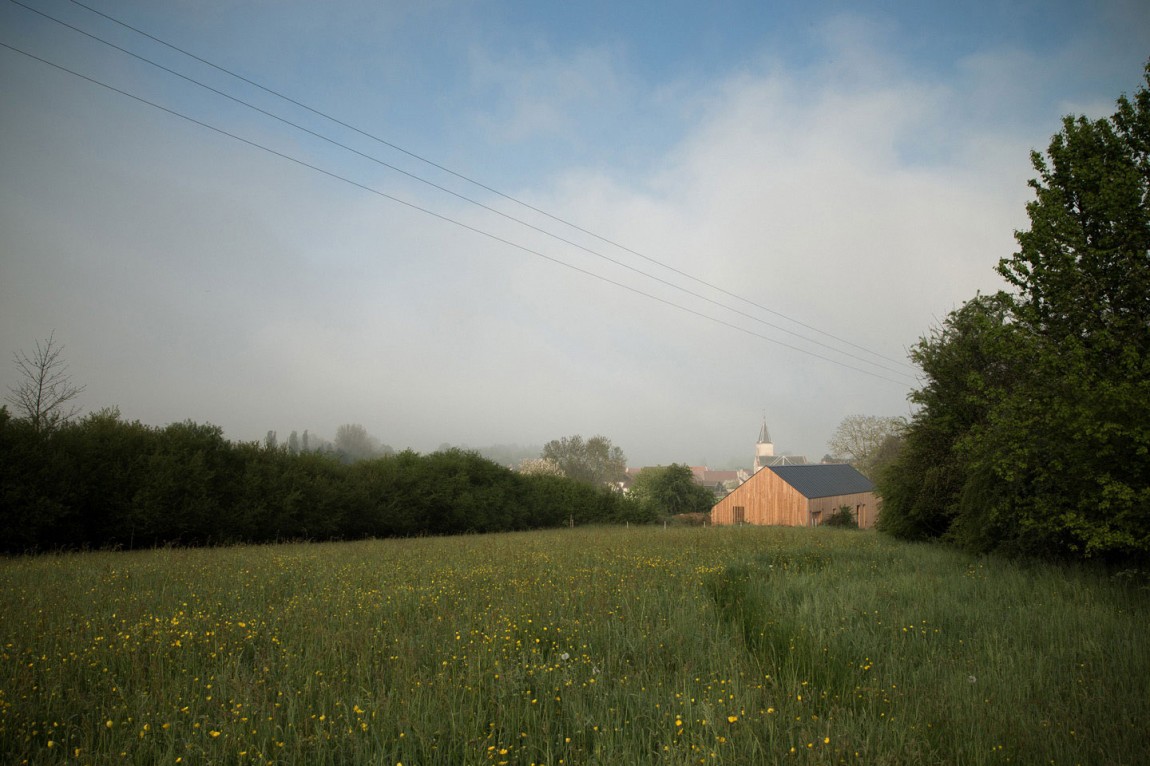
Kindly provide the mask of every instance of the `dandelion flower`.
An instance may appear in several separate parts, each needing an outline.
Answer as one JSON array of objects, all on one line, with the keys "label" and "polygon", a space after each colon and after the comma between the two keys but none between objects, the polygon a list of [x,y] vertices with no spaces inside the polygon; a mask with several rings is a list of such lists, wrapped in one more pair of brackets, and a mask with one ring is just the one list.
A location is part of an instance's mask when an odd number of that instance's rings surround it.
[{"label": "dandelion flower", "polygon": [[738,716],[736,715],[731,715],[727,717],[728,723],[732,724],[738,721]]}]

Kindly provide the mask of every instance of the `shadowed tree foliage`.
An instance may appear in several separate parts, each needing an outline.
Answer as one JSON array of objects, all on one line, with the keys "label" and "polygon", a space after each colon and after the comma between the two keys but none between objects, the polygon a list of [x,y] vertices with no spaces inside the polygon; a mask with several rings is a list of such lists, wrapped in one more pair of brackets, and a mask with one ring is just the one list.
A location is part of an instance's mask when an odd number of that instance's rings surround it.
[{"label": "shadowed tree foliage", "polygon": [[575,524],[638,522],[636,507],[617,492],[556,475],[522,475],[472,452],[453,449],[422,455],[411,451],[348,463],[337,454],[287,450],[268,444],[228,442],[218,427],[187,422],[156,428],[122,420],[115,409],[103,410],[46,431],[0,407],[0,551],[11,552],[88,547],[139,547],[309,539],[313,540],[505,531]]},{"label": "shadowed tree foliage", "polygon": [[945,535],[956,517],[969,466],[968,454],[961,448],[962,439],[987,421],[992,404],[1010,383],[1013,372],[1009,297],[1001,295],[976,297],[949,315],[944,323],[912,348],[910,358],[922,369],[927,383],[909,396],[918,409],[903,434],[903,442],[897,459],[878,472],[877,482],[884,504],[876,527],[901,538],[919,540]]},{"label": "shadowed tree foliage", "polygon": [[636,476],[631,486],[630,495],[647,517],[653,520],[663,517],[694,513],[705,514],[709,512],[715,501],[714,493],[695,482],[690,466],[674,464],[669,466],[645,468]]},{"label": "shadowed tree foliage", "polygon": [[1150,70],[1148,64],[1143,86],[1131,100],[1123,96],[1111,118],[1067,117],[1044,154],[1033,153],[1035,199],[1027,205],[1030,229],[1016,233],[1019,251],[999,263],[998,270],[1015,292],[975,299],[949,317],[941,330],[920,342],[912,355],[928,377],[924,388],[911,396],[921,407],[909,428],[901,458],[879,478],[885,505],[879,528],[908,538],[947,535],[974,551],[1002,550],[1021,554],[1130,562],[1150,560]]}]

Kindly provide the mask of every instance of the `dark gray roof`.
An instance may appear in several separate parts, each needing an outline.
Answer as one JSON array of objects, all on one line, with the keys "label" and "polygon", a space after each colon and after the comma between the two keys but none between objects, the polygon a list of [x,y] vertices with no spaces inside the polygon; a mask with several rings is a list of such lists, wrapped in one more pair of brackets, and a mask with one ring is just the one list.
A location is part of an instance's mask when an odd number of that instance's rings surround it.
[{"label": "dark gray roof", "polygon": [[808,499],[869,492],[874,491],[874,484],[849,464],[809,464],[799,465],[770,466],[764,469],[772,471]]}]

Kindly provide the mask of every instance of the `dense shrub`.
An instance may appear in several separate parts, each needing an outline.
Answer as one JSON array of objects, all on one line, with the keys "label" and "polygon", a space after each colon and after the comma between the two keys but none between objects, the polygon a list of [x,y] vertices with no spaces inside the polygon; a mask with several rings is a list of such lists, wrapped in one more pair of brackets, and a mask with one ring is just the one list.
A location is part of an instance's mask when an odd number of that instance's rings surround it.
[{"label": "dense shrub", "polygon": [[261,542],[288,539],[334,539],[505,531],[575,524],[638,522],[642,514],[618,493],[561,477],[520,475],[472,452],[454,449],[423,455],[410,451],[348,464],[333,455],[227,441],[218,427],[187,422],[156,428],[122,420],[116,410],[106,410],[49,430],[37,430],[0,407],[0,549],[7,552],[82,547],[148,547],[167,544],[197,545],[228,542]]},{"label": "dense shrub", "polygon": [[826,519],[821,522],[822,526],[857,529],[858,525],[855,513],[848,505],[842,505]]}]

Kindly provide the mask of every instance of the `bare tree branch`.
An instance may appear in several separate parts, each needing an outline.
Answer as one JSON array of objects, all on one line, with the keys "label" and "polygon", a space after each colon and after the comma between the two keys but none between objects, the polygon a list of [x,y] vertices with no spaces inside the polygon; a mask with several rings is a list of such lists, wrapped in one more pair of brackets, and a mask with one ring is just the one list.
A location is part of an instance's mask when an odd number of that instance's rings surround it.
[{"label": "bare tree branch", "polygon": [[26,418],[36,431],[50,430],[69,421],[81,410],[71,402],[84,390],[83,386],[75,387],[67,373],[67,364],[62,357],[63,347],[54,342],[54,331],[44,343],[37,341],[35,353],[31,355],[22,350],[14,354],[13,359],[23,379],[17,386],[9,388],[9,395],[4,398],[13,405],[16,416]]}]

